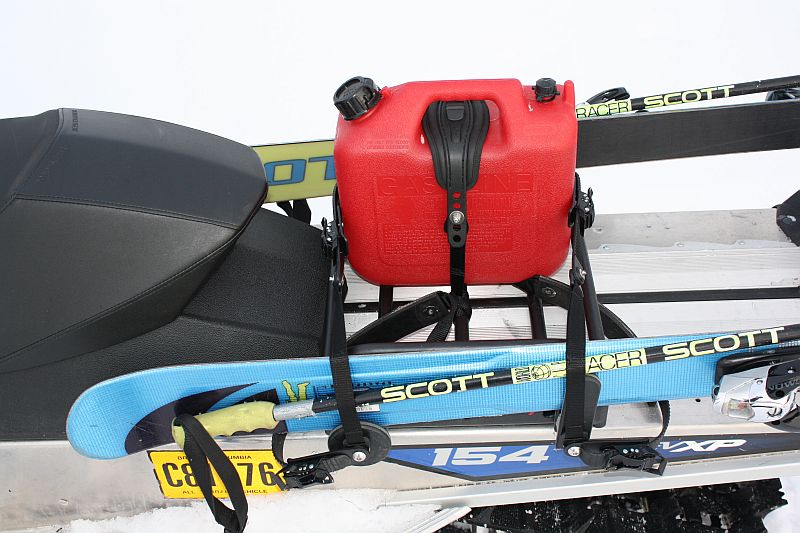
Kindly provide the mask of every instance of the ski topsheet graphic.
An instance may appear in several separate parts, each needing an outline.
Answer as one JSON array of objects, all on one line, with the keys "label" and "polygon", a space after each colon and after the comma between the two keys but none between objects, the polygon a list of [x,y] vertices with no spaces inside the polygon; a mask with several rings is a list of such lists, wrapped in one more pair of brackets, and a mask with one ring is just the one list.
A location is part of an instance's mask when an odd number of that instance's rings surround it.
[{"label": "ski topsheet graphic", "polygon": [[[67,435],[75,450],[94,458],[115,458],[172,442],[171,426],[175,416],[183,413],[198,414],[253,400],[269,400],[280,404],[274,412],[295,413],[284,418],[289,431],[331,429],[340,424],[332,398],[333,388],[328,358],[318,358],[276,359],[256,362],[203,364],[159,368],[130,374],[102,382],[84,392],[74,404],[67,420]],[[350,356],[353,383],[363,419],[383,426],[559,409],[564,395],[564,343],[448,351]],[[757,352],[800,344],[800,324],[719,334],[594,341],[587,343],[587,372],[598,375],[602,383],[600,405],[677,399],[709,396],[713,387],[716,363],[721,357],[746,352]]]},{"label": "ski topsheet graphic", "polygon": [[258,146],[253,147],[261,159],[270,186],[267,201],[274,202],[331,195],[336,179],[333,160],[333,141],[329,140],[315,141]]}]

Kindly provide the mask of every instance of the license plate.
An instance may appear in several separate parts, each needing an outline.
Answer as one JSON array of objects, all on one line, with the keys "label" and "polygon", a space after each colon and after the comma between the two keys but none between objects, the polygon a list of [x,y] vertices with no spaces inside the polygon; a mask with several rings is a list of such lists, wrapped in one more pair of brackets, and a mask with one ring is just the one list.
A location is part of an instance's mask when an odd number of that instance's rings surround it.
[{"label": "license plate", "polygon": [[[285,482],[278,473],[282,467],[271,450],[223,450],[239,474],[246,495],[267,494],[285,490]],[[154,471],[162,493],[167,498],[192,499],[204,499],[184,452],[180,451],[148,451],[149,457],[154,467]],[[229,495],[212,466],[213,483],[212,481],[213,494],[218,498],[225,498]]]}]

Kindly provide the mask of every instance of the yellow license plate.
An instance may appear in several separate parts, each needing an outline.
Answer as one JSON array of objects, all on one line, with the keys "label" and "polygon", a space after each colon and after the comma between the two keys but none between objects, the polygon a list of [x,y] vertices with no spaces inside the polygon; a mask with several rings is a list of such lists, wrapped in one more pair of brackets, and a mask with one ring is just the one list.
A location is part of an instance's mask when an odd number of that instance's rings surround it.
[{"label": "yellow license plate", "polygon": [[[239,474],[245,494],[266,494],[285,490],[285,482],[278,473],[282,467],[271,450],[224,450]],[[203,497],[184,452],[180,451],[148,451],[162,493],[166,498],[199,499]],[[229,495],[221,482],[217,473],[212,466],[213,484],[213,495],[219,498],[225,498]]]}]

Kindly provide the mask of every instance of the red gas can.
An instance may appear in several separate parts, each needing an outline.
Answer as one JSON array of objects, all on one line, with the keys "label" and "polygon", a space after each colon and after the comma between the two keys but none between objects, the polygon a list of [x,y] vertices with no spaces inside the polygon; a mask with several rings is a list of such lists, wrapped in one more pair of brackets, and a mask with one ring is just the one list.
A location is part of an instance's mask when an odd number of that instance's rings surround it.
[{"label": "red gas can", "polygon": [[489,111],[489,125],[481,153],[477,181],[465,196],[469,217],[466,251],[466,284],[516,283],[537,274],[550,275],[562,265],[569,247],[568,215],[573,195],[577,132],[572,81],[558,86],[556,96],[538,99],[534,88],[513,79],[406,83],[376,91],[368,106],[339,119],[334,148],[334,158],[345,232],[349,243],[349,260],[353,268],[370,283],[386,285],[447,285],[450,281],[450,248],[444,226],[448,213],[448,194],[436,180],[430,146],[423,132],[422,119],[429,105],[438,101],[485,100]]}]

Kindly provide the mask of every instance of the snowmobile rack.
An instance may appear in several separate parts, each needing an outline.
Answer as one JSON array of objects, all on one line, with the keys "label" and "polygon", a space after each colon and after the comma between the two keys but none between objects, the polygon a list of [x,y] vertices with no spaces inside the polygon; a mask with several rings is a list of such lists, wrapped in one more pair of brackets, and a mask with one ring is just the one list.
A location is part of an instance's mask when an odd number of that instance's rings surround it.
[{"label": "snowmobile rack", "polygon": [[[430,342],[444,342],[455,323],[455,342],[468,341],[472,310],[465,280],[466,272],[465,248],[469,226],[467,207],[468,190],[476,184],[481,153],[489,125],[489,109],[483,100],[431,102],[421,124],[429,144],[437,183],[447,191],[447,209],[444,227],[449,247],[450,294],[434,292],[392,312],[393,286],[381,285],[378,321],[347,342],[344,332],[344,301],[346,294],[344,264],[348,249],[342,222],[342,212],[337,189],[333,193],[333,223],[323,222],[323,241],[326,254],[331,260],[323,353],[329,355],[333,380],[334,399],[308,402],[307,415],[336,408],[342,425],[334,431],[341,437],[328,443],[330,451],[289,460],[282,472],[290,489],[334,482],[331,473],[353,465],[373,464],[387,457],[392,441],[387,431],[375,426],[387,443],[379,451],[371,448],[357,411],[357,405],[370,405],[354,393],[347,348],[370,341],[395,341],[411,332],[413,328],[436,324],[426,339]],[[661,431],[650,439],[592,440],[602,388],[601,379],[587,371],[586,341],[607,338],[584,237],[596,218],[591,189],[583,193],[577,172],[569,216],[571,259],[567,297],[565,388],[562,406],[555,419],[555,447],[580,460],[588,467],[606,470],[632,469],[663,476],[668,460],[657,448],[669,428],[670,402],[660,400]],[[737,407],[758,422],[779,421],[796,415],[798,407],[794,392],[766,402],[759,400],[768,373],[783,371],[761,366],[755,370],[723,375],[714,393],[714,408],[721,414],[737,416]],[[800,84],[800,76],[782,79],[673,93],[631,100],[624,88],[613,89],[592,97],[592,102],[577,108],[578,118],[616,114],[668,105],[770,90],[782,91]],[[340,88],[335,98],[353,100],[343,113],[345,121],[353,121],[367,114],[378,102],[379,90],[369,78],[353,78]],[[536,276],[517,284],[526,294],[533,338],[547,339],[541,298],[536,293],[544,278]],[[537,102],[548,102],[559,94],[553,80],[542,78],[535,84]],[[630,336],[632,330],[619,319],[606,319],[616,328],[615,335]],[[489,387],[495,373],[480,375],[479,386]],[[751,395],[743,399],[735,395],[746,384]],[[791,224],[794,216],[781,213],[784,224]],[[468,390],[467,381],[479,375],[465,377],[461,390]],[[432,381],[427,384],[429,394],[437,394]],[[293,206],[283,206],[289,216],[293,216]],[[350,113],[352,107],[364,106],[357,114]],[[397,400],[412,398],[410,390]],[[794,372],[794,361],[790,366],[785,372]]]},{"label": "snowmobile rack", "polygon": [[[41,351],[34,358],[0,355],[0,393],[7,408],[0,416],[0,512],[7,527],[37,527],[81,517],[134,513],[164,505],[165,497],[204,497],[225,529],[240,532],[247,525],[247,495],[309,486],[395,489],[397,503],[431,503],[464,508],[583,497],[800,474],[800,383],[795,376],[800,367],[800,249],[796,237],[797,193],[773,209],[594,216],[592,191],[582,191],[578,177],[563,203],[563,230],[573,253],[559,271],[507,284],[471,285],[469,295],[440,287],[375,286],[361,279],[346,262],[352,243],[334,190],[332,220],[312,228],[305,197],[330,193],[335,178],[329,142],[258,149],[269,184],[269,200],[280,200],[288,218],[259,208],[264,193],[262,168],[250,149],[196,131],[132,117],[70,109],[0,124],[0,185],[8,206],[0,214],[0,234],[16,251],[0,263],[9,286],[0,285],[0,301],[35,292],[37,265],[62,263],[80,275],[89,250],[101,249],[53,209],[68,209],[70,218],[94,211],[104,222],[90,226],[106,240],[126,249],[91,267],[99,308],[70,310],[81,320],[104,317],[87,353],[73,353],[76,343]],[[654,95],[643,100],[647,112],[578,119],[577,167],[800,147],[798,77]],[[450,202],[436,207],[438,238],[465,235],[467,216],[475,236],[479,210],[462,211]],[[731,97],[738,91],[771,90],[768,102],[678,111],[654,109],[685,101]],[[147,313],[158,306],[136,305],[141,320],[132,322],[117,314],[136,294],[163,296],[170,307],[156,317]],[[636,102],[621,87],[593,96],[583,109],[621,109]],[[538,91],[526,86],[532,105],[555,106],[567,91],[543,78]],[[68,193],[92,200],[80,208],[50,200],[55,182]],[[434,190],[444,198],[448,187],[474,200],[477,189],[446,180]],[[63,301],[73,285],[48,286],[53,293],[29,301]],[[109,280],[134,279],[119,272],[143,273],[139,286],[101,285]],[[312,168],[325,185],[297,192]],[[143,170],[139,153],[152,149],[164,157]],[[209,198],[218,198],[215,224],[203,222]],[[100,161],[93,146],[105,130],[112,132]],[[188,191],[183,197],[157,193],[168,182]],[[47,246],[32,236],[43,229],[60,238]],[[93,461],[73,452],[64,438],[64,422],[75,451],[114,462]],[[35,213],[41,209],[35,230],[16,215]],[[457,118],[459,105],[435,105],[435,110]],[[100,178],[137,186],[103,188],[94,183]],[[207,184],[194,191],[180,185],[200,176]],[[153,127],[166,135],[159,147],[151,147]],[[136,262],[152,255],[175,263]],[[155,220],[169,231],[142,230]],[[210,169],[209,154],[219,154],[221,164]],[[50,327],[48,320],[26,321],[27,326]],[[21,269],[16,258],[34,258]],[[462,325],[448,332],[460,312]],[[201,251],[186,243],[208,242]],[[224,508],[225,488],[233,509]]]},{"label": "snowmobile rack", "polygon": [[[488,419],[407,425],[389,428],[393,445],[388,459],[368,467],[339,470],[333,488],[383,488],[390,479],[399,502],[481,506],[588,497],[615,492],[633,492],[800,474],[800,442],[794,433],[783,431],[777,426],[751,423],[713,413],[710,399],[672,401],[670,429],[658,450],[671,461],[663,476],[616,475],[578,467],[567,454],[553,449],[553,416],[521,414]],[[788,323],[800,315],[800,297],[792,280],[800,276],[800,250],[775,226],[775,209],[653,214],[599,215],[586,238],[598,285],[608,291],[597,298],[641,335],[763,327],[776,322]],[[147,454],[135,454],[110,462],[89,460],[69,451],[66,441],[44,441],[32,447],[22,442],[0,443],[10,493],[0,499],[7,525],[20,528],[92,516],[99,518],[140,512],[164,505],[164,496],[153,479],[153,467]],[[524,293],[509,287],[475,287],[471,346],[487,346],[488,339],[507,338],[516,345],[531,335],[528,307]],[[609,440],[635,436],[651,438],[659,433],[662,424],[658,407],[639,404],[609,407],[606,427],[594,427],[593,438]],[[349,335],[375,320],[379,290],[347,270],[349,285],[346,321]],[[328,435],[322,432],[289,433],[283,445],[285,457],[303,457],[328,449]],[[277,447],[278,435],[262,435],[218,440],[226,451]],[[551,336],[563,338],[563,310],[550,304],[545,293],[543,302],[546,330]],[[461,458],[483,453],[495,460],[494,464],[466,466],[453,465],[455,453]],[[500,457],[532,447],[532,462],[498,462]],[[427,293],[425,288],[401,288],[397,294],[401,301],[412,301]],[[405,338],[413,351],[425,346],[426,331]],[[726,291],[717,295],[707,289],[719,286],[719,272],[725,272]],[[52,473],[55,467],[73,482],[52,484]],[[433,465],[433,449],[447,450],[451,456]],[[510,467],[500,484],[492,480],[500,466]],[[368,345],[349,348],[351,353],[362,354]],[[42,519],[41,509],[51,509],[50,518]],[[463,344],[450,342],[453,350],[463,349]],[[58,502],[63,498],[73,503],[68,507]],[[564,270],[556,276],[563,286]],[[107,487],[102,493],[91,487]],[[389,352],[389,343],[379,347]]]}]

